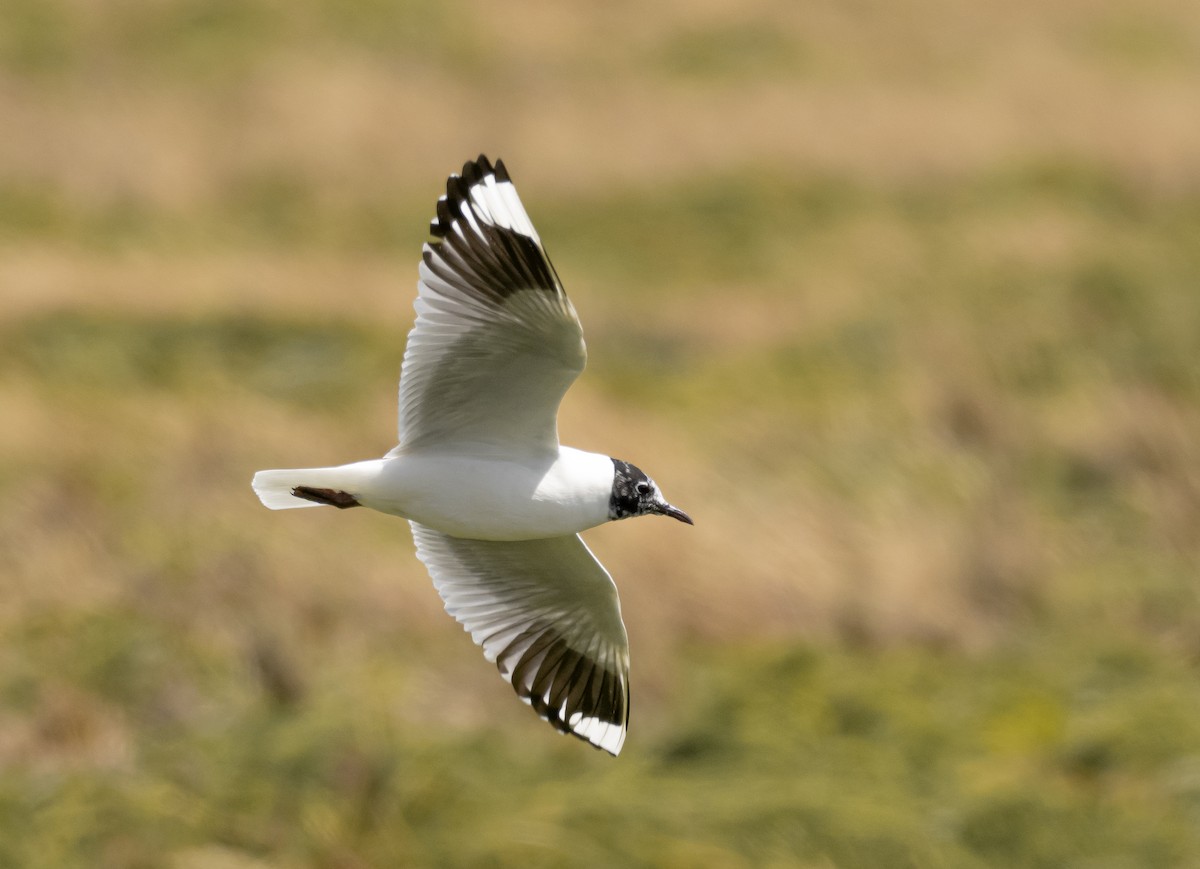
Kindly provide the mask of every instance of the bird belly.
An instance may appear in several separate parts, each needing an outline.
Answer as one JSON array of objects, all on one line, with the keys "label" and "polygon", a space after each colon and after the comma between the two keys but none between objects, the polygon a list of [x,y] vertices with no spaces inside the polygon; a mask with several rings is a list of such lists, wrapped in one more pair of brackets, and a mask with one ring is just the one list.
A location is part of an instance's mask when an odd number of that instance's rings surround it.
[{"label": "bird belly", "polygon": [[580,461],[578,455],[526,461],[467,458],[450,455],[400,455],[382,461],[377,475],[356,494],[364,506],[406,518],[451,536],[490,540],[515,540],[544,538],[576,533],[607,521],[608,500],[611,487],[611,473],[601,462]]}]

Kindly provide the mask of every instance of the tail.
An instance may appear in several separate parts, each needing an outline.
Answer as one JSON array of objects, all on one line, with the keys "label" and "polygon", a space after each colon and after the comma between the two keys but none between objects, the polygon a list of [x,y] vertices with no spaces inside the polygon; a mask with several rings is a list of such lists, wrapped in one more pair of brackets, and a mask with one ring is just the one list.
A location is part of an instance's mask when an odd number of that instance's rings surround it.
[{"label": "tail", "polygon": [[359,502],[353,493],[346,491],[347,474],[344,467],[327,468],[263,470],[256,473],[252,481],[252,487],[264,505],[273,510],[320,506],[327,505],[342,508],[359,506]]}]

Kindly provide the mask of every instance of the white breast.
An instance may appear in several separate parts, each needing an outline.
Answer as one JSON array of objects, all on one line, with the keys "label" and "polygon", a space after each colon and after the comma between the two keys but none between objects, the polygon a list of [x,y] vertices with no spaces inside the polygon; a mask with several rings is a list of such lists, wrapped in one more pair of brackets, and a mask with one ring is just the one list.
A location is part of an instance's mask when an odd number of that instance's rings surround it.
[{"label": "white breast", "polygon": [[608,456],[561,447],[556,455],[522,461],[434,453],[402,454],[381,461],[357,463],[360,479],[356,494],[363,506],[404,517],[452,536],[488,540],[523,540],[574,534],[607,521],[614,466]]}]

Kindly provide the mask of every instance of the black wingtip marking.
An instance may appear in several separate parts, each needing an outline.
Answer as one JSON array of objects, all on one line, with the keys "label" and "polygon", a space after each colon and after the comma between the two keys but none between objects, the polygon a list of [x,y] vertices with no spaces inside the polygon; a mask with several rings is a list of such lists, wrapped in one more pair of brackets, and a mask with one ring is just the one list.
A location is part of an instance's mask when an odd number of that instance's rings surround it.
[{"label": "black wingtip marking", "polygon": [[[541,245],[531,237],[511,228],[497,225],[484,218],[471,199],[471,191],[491,177],[511,183],[503,162],[498,159],[494,166],[483,153],[478,159],[464,164],[461,175],[453,174],[446,179],[446,194],[437,201],[437,216],[431,223],[430,233],[435,239],[424,253],[425,264],[448,284],[464,284],[473,292],[494,300],[501,300],[515,292],[530,289],[559,292],[559,281]],[[474,230],[467,229],[468,212],[473,220]],[[453,229],[456,221],[460,222],[461,235]]]},{"label": "black wingtip marking", "polygon": [[496,662],[501,674],[506,675],[519,696],[533,708],[535,712],[557,730],[591,744],[598,749],[614,752],[572,729],[571,719],[577,714],[628,730],[629,708],[627,688],[621,676],[587,654],[573,650],[562,637],[542,627],[535,626],[525,631],[511,642],[509,648],[525,646],[513,661],[507,650],[498,655]]},{"label": "black wingtip marking", "polygon": [[451,214],[450,207],[446,197],[440,197],[437,202],[436,207],[437,217],[431,221],[431,233],[439,238],[444,238],[451,228],[453,218]]},{"label": "black wingtip marking", "polygon": [[453,173],[447,179],[445,196],[439,199],[438,206],[438,214],[442,215],[442,203],[450,210],[446,213],[456,216],[460,215],[462,202],[469,194],[469,185],[465,183],[463,177]]},{"label": "black wingtip marking", "polygon": [[464,164],[462,172],[462,177],[471,183],[475,183],[489,175],[494,174],[493,166],[489,159],[485,154],[481,153],[474,161],[469,161]]},{"label": "black wingtip marking", "polygon": [[487,163],[487,158],[481,155],[478,161],[464,163],[462,173],[462,177],[470,187],[481,182],[486,175],[490,174],[490,167]]}]

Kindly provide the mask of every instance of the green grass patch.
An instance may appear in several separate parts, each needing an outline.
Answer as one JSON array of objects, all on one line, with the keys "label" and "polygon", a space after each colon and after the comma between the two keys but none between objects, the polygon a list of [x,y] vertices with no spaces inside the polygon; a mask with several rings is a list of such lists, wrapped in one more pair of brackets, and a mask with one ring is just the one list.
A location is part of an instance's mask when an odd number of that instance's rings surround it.
[{"label": "green grass patch", "polygon": [[[207,717],[144,735],[133,763],[117,774],[83,770],[54,776],[19,766],[0,785],[0,842],[18,865],[111,865],[148,865],[207,843],[247,857],[305,863],[435,861],[442,865],[658,865],[828,861],[843,866],[1061,866],[1081,860],[1119,860],[1143,866],[1181,865],[1200,858],[1200,797],[1188,748],[1200,743],[1200,696],[1194,669],[1116,639],[1083,649],[1069,640],[1050,655],[1035,646],[976,660],[914,651],[875,653],[783,646],[747,646],[700,652],[688,674],[681,717],[642,731],[616,763],[549,735],[515,732],[480,736],[410,732],[390,716],[383,698],[364,695],[348,705],[315,695],[285,715],[251,701],[222,722]],[[29,830],[42,831],[45,852],[24,849]],[[133,695],[106,698],[133,715]]]},{"label": "green grass patch", "polygon": [[395,335],[347,323],[324,324],[274,321],[251,316],[225,316],[183,320],[62,312],[40,315],[6,327],[0,353],[8,372],[19,371],[51,388],[87,391],[206,392],[222,389],[248,389],[267,398],[336,413],[375,398],[376,385],[394,380],[400,368]]}]

